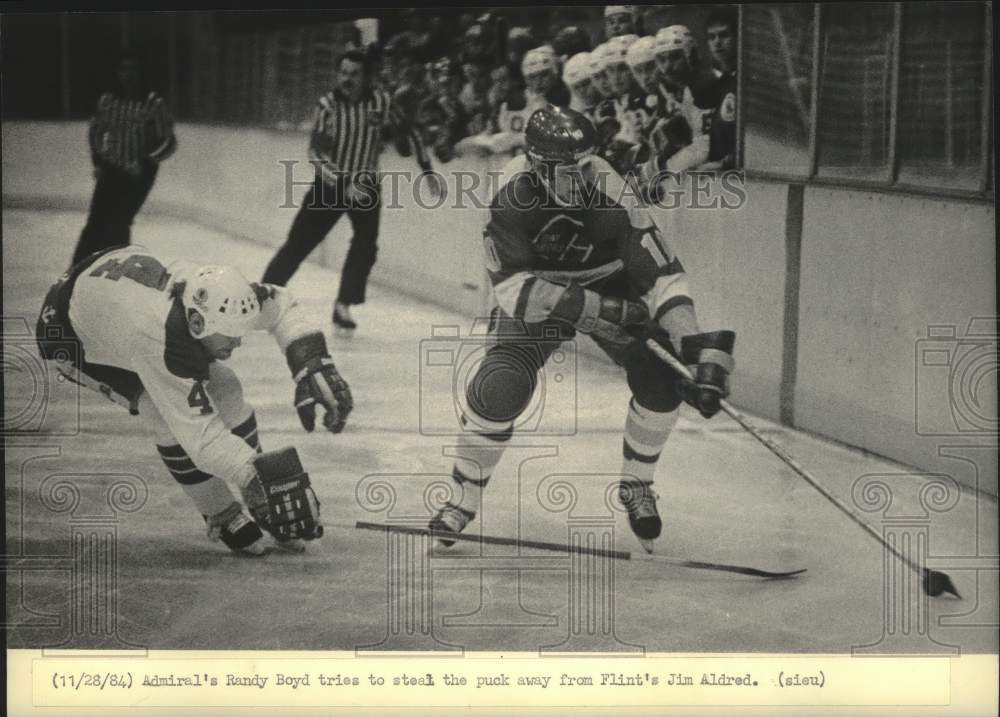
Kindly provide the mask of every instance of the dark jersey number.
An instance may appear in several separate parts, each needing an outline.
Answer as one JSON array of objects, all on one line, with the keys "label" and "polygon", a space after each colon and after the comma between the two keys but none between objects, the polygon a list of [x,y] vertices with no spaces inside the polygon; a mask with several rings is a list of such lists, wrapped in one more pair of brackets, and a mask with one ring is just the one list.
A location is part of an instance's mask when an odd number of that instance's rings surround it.
[{"label": "dark jersey number", "polygon": [[165,289],[170,279],[170,275],[162,264],[153,257],[146,255],[133,255],[123,261],[113,258],[109,259],[88,274],[93,277],[103,276],[108,279],[116,281],[123,277],[128,278],[144,286],[161,291]]},{"label": "dark jersey number", "polygon": [[200,415],[206,415],[212,413],[213,410],[208,395],[205,390],[201,381],[196,381],[193,386],[188,396],[188,402],[189,406],[200,409]]}]

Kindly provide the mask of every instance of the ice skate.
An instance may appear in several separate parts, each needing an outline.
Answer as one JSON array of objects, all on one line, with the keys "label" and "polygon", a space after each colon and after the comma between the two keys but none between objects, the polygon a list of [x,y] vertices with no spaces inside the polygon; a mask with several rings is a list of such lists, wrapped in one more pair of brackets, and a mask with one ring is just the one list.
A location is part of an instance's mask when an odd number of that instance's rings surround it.
[{"label": "ice skate", "polygon": [[225,510],[214,516],[206,517],[209,538],[215,541],[221,541],[236,554],[255,556],[261,556],[266,554],[270,551],[274,544],[270,536],[264,534],[260,527],[244,512],[239,504],[234,502]]},{"label": "ice skate", "polygon": [[[428,528],[435,533],[452,533],[457,535],[462,532],[475,516],[475,513],[450,504],[446,503],[430,522]],[[435,538],[441,547],[451,547],[455,541],[436,535]]]},{"label": "ice skate", "polygon": [[349,306],[339,302],[335,302],[332,317],[332,321],[334,325],[335,334],[341,337],[350,338],[358,326],[351,315]]},{"label": "ice skate", "polygon": [[651,483],[644,483],[633,480],[621,480],[619,490],[620,499],[628,511],[630,527],[647,553],[653,553],[653,541],[660,536],[662,528],[662,522],[656,506],[657,494],[653,491]]}]

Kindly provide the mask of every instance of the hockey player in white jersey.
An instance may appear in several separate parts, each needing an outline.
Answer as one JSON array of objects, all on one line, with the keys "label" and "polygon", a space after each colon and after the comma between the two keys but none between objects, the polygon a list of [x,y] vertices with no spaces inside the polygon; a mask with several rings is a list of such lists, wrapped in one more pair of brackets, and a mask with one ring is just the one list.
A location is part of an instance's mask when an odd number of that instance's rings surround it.
[{"label": "hockey player in white jersey", "polygon": [[574,55],[567,60],[563,68],[563,81],[570,91],[570,97],[569,108],[592,117],[593,111],[602,98],[601,94],[594,81],[600,69],[591,52],[581,52]]},{"label": "hockey player in white jersey", "polygon": [[[234,267],[199,266],[187,260],[169,261],[137,245],[90,255],[61,277],[47,293],[37,326],[40,351],[65,378],[96,390],[145,420],[153,432],[157,449],[166,467],[204,517],[210,537],[221,541],[234,552],[261,556],[275,546],[296,551],[304,549],[304,541],[321,537],[319,504],[293,449],[261,453],[254,410],[244,397],[238,376],[224,363],[251,330],[270,331],[284,352],[295,383],[295,404],[305,430],[314,430],[317,404],[324,410],[323,424],[330,432],[341,432],[354,403],[350,391],[328,354],[324,337],[284,287],[248,282]],[[235,486],[252,518],[234,496]],[[69,352],[57,349],[68,342],[74,346]]]},{"label": "hockey player in white jersey", "polygon": [[598,155],[610,162],[617,171],[624,174],[628,169],[629,156],[638,139],[626,111],[628,96],[634,82],[626,60],[629,47],[640,38],[635,35],[618,35],[594,49],[594,54],[601,69],[599,85],[605,97],[595,109],[592,119],[600,135],[600,144]]},{"label": "hockey player in white jersey", "polygon": [[708,133],[711,115],[715,108],[715,104],[700,99],[701,89],[700,67],[695,40],[689,29],[681,24],[660,29],[655,38],[656,61],[662,83],[661,90],[667,102],[667,115],[680,115],[689,126],[691,137],[690,143],[671,157],[662,168],[674,171],[681,171],[699,166],[708,160],[710,139]]},{"label": "hockey player in white jersey", "polygon": [[557,58],[553,49],[548,46],[541,46],[529,50],[522,59],[521,68],[526,85],[523,95],[503,103],[498,112],[496,120],[496,132],[488,138],[487,145],[491,152],[498,154],[513,152],[520,149],[524,142],[524,131],[528,120],[534,112],[550,103],[564,104],[569,101],[568,92],[560,82]]}]

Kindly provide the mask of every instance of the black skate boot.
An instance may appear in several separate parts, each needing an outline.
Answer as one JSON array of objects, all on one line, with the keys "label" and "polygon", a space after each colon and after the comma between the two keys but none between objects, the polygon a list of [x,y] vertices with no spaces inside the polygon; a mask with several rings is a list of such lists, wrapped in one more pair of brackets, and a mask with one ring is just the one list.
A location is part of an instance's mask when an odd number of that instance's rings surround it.
[{"label": "black skate boot", "polygon": [[205,516],[209,538],[215,541],[221,541],[234,553],[245,555],[260,556],[267,554],[271,547],[271,542],[265,536],[258,525],[243,511],[239,503],[233,502],[228,508],[214,516]]},{"label": "black skate boot", "polygon": [[332,320],[336,335],[348,338],[352,336],[357,327],[356,323],[350,315],[350,307],[337,301],[334,305]]},{"label": "black skate boot", "polygon": [[474,512],[463,509],[450,503],[445,503],[441,510],[433,517],[429,524],[429,529],[438,535],[434,536],[440,545],[446,548],[452,546],[455,541],[439,535],[441,533],[447,533],[460,534],[475,516]]},{"label": "black skate boot", "polygon": [[660,536],[662,528],[662,522],[656,506],[657,494],[653,491],[651,483],[645,483],[635,480],[621,480],[619,488],[619,495],[623,504],[628,510],[630,527],[648,554],[653,552],[653,541]]}]

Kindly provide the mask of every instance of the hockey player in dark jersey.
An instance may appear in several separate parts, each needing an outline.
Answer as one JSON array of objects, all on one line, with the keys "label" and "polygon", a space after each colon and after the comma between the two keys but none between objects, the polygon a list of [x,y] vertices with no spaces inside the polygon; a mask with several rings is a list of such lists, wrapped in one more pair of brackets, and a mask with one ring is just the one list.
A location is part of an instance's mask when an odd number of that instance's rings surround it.
[{"label": "hockey player in dark jersey", "polygon": [[[484,236],[487,267],[498,305],[494,315],[492,344],[466,388],[464,410],[453,472],[453,496],[429,523],[444,546],[453,543],[440,533],[460,533],[480,510],[481,493],[497,466],[517,420],[532,399],[538,372],[561,343],[580,333],[588,334],[626,373],[630,394],[627,404],[619,495],[628,512],[631,528],[648,551],[663,528],[652,486],[656,464],[684,400],[708,417],[714,416],[727,392],[735,334],[730,331],[700,332],[682,265],[662,237],[647,211],[628,194],[621,176],[593,153],[598,139],[593,123],[576,111],[549,106],[533,113],[526,129],[526,155],[514,159],[504,171],[507,180],[494,195]],[[694,368],[695,382],[685,382],[661,363],[644,343],[649,336]]]},{"label": "hockey player in dark jersey", "polygon": [[710,102],[715,108],[710,117],[710,141],[709,162],[703,165],[701,169],[729,169],[735,166],[737,66],[736,52],[738,27],[738,15],[733,7],[720,7],[710,13],[705,23],[707,42],[713,63]]}]

